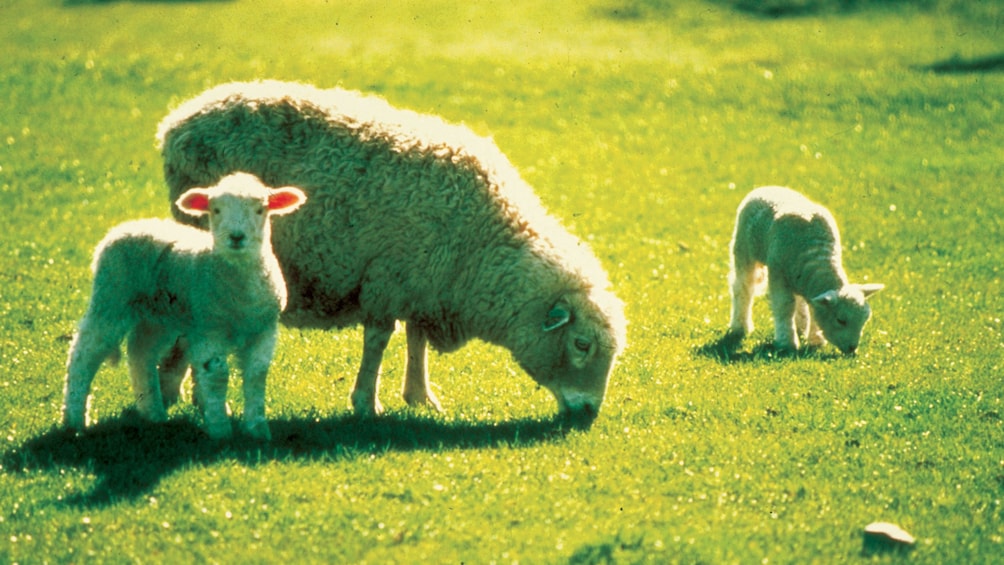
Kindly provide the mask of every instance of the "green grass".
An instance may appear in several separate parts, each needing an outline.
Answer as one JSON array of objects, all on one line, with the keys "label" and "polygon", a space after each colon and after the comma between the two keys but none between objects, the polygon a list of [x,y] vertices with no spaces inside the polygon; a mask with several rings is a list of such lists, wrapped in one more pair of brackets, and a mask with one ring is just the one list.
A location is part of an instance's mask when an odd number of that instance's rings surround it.
[{"label": "green grass", "polygon": [[[587,563],[620,562],[840,562],[860,560],[862,528],[871,521],[893,521],[919,538],[911,563],[994,562],[1004,553],[1004,436],[1001,253],[1004,242],[1002,74],[968,72],[934,73],[931,64],[999,56],[1001,12],[997,2],[857,2],[770,2],[798,8],[800,17],[764,18],[744,11],[749,2],[612,1],[467,5],[437,2],[1,2],[0,200],[5,206],[0,255],[0,561],[24,563],[97,561]],[[387,354],[382,399],[390,414],[374,423],[352,419],[346,401],[361,351],[360,331],[314,332],[283,329],[268,388],[274,442],[213,444],[200,434],[194,408],[179,406],[166,426],[146,426],[132,413],[125,369],[105,367],[94,384],[98,426],[79,439],[57,429],[67,339],[87,304],[90,250],[109,227],[127,219],[169,213],[152,133],[169,106],[218,82],[262,76],[377,92],[397,105],[438,114],[493,136],[555,214],[599,254],[627,307],[631,343],[614,377],[602,415],[588,431],[553,421],[554,403],[502,350],[478,343],[429,360],[445,414],[408,410],[396,394],[403,369],[404,339],[396,335]],[[780,359],[771,354],[768,306],[756,303],[757,332],[732,356],[716,347],[728,319],[727,248],[735,207],[746,191],[759,184],[788,184],[831,206],[842,227],[851,278],[884,283],[858,357],[844,358],[829,348]]]}]

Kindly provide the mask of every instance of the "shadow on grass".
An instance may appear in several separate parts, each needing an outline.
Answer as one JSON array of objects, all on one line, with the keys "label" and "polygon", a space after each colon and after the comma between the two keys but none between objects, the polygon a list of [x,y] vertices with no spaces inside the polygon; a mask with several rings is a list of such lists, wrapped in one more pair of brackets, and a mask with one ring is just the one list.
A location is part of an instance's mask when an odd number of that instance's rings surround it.
[{"label": "shadow on grass", "polygon": [[794,352],[776,348],[772,342],[764,342],[756,345],[750,350],[741,349],[743,337],[728,332],[708,343],[695,349],[695,354],[716,360],[724,365],[738,363],[778,361],[788,359],[801,359],[806,358],[826,360],[839,358],[840,355],[833,353],[824,353],[822,348],[815,346],[809,346]]},{"label": "shadow on grass", "polygon": [[952,58],[925,66],[920,68],[939,74],[953,74],[974,73],[997,72],[1004,72],[1004,53],[976,58],[962,58],[957,56]]},{"label": "shadow on grass", "polygon": [[163,424],[151,424],[141,420],[133,410],[99,423],[81,434],[55,428],[3,454],[3,468],[11,473],[67,467],[87,469],[98,477],[97,483],[91,491],[70,497],[66,503],[85,507],[108,505],[123,500],[134,499],[150,492],[162,478],[186,466],[201,466],[220,461],[236,461],[250,466],[270,461],[302,460],[333,461],[353,459],[362,455],[392,451],[407,451],[530,445],[563,437],[573,430],[588,428],[589,423],[559,417],[549,420],[528,419],[502,422],[450,423],[419,415],[391,414],[372,419],[361,419],[350,414],[313,418],[309,417],[271,420],[272,442],[260,443],[237,433],[232,441],[218,442],[209,439],[192,419],[180,417]]},{"label": "shadow on grass", "polygon": [[184,4],[211,3],[228,3],[236,0],[63,0],[63,7],[70,7],[100,5],[107,5],[123,3],[150,4]]}]

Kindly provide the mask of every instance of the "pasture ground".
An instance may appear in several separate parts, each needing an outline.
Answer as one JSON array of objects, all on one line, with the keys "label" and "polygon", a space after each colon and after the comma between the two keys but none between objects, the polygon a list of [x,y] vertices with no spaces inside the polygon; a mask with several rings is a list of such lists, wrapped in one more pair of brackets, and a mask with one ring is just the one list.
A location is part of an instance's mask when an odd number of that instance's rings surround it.
[{"label": "pasture ground", "polygon": [[[592,1],[457,3],[438,0],[387,2],[132,2],[68,0],[0,3],[0,201],[4,206],[0,256],[0,562],[131,562],[735,563],[884,561],[990,563],[1004,556],[1004,435],[1001,254],[1004,246],[1004,76],[999,72],[1004,16],[998,1],[856,2]],[[79,439],[57,429],[67,342],[89,298],[91,250],[108,228],[127,219],[169,214],[153,132],[170,106],[221,81],[269,77],[357,89],[382,95],[398,106],[441,115],[494,138],[552,211],[599,254],[627,308],[631,343],[615,373],[602,415],[588,432],[554,422],[554,400],[521,372],[505,351],[478,343],[429,360],[445,413],[407,409],[398,397],[405,339],[396,335],[386,358],[382,399],[390,414],[374,423],[352,419],[346,403],[362,347],[359,329],[323,332],[283,329],[268,389],[274,442],[263,446],[240,440],[216,446],[201,436],[192,406],[175,407],[168,425],[146,426],[134,417],[125,367],[103,368],[93,387],[99,424]],[[848,359],[827,348],[779,359],[770,348],[771,326],[765,300],[756,303],[757,332],[734,352],[719,347],[728,316],[727,249],[735,207],[749,188],[785,183],[830,206],[843,228],[846,268],[855,281],[885,282],[859,354]],[[863,526],[877,520],[895,522],[918,537],[914,551],[861,557]]]}]

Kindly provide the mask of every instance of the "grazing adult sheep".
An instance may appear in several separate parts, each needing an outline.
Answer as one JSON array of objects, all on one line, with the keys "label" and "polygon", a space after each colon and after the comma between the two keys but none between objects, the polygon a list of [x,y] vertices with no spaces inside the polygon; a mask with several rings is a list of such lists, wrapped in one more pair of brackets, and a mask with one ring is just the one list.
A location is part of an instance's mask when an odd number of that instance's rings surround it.
[{"label": "grazing adult sheep", "polygon": [[426,344],[449,353],[474,337],[507,348],[523,369],[556,397],[560,411],[595,416],[603,400],[610,373],[626,338],[623,304],[611,293],[605,272],[591,251],[546,213],[535,194],[493,142],[435,117],[395,108],[382,99],[342,89],[323,90],[299,83],[265,82],[222,84],[182,104],[161,122],[158,134],[172,198],[190,187],[212,181],[234,170],[249,170],[269,183],[302,186],[311,201],[295,216],[275,222],[273,242],[291,294],[282,321],[293,326],[327,328],[363,324],[363,356],[350,400],[357,415],[379,414],[378,383],[381,360],[396,321],[404,321],[408,350],[402,397],[410,404],[440,406],[427,381]]},{"label": "grazing adult sheep", "polygon": [[729,276],[732,299],[730,333],[741,337],[753,331],[752,305],[755,292],[763,281],[766,267],[768,292],[775,325],[775,346],[785,350],[797,350],[800,338],[818,346],[827,340],[846,354],[854,353],[858,347],[863,327],[870,316],[870,308],[865,299],[885,287],[880,284],[850,284],[842,266],[840,238],[836,222],[827,209],[789,188],[770,186],[758,188],[749,193],[739,206],[731,248],[731,271]]},{"label": "grazing adult sheep", "polygon": [[166,421],[166,405],[176,399],[181,373],[173,371],[158,374],[158,363],[181,337],[188,343],[187,360],[192,363],[196,395],[203,414],[207,433],[214,438],[228,438],[232,433],[225,406],[228,376],[227,355],[235,350],[243,375],[245,406],[243,425],[249,436],[269,440],[264,401],[266,375],[274,352],[279,314],[287,299],[281,270],[270,246],[269,216],[292,212],[305,200],[302,192],[295,188],[269,189],[251,174],[231,174],[210,188],[194,188],[181,195],[175,204],[185,215],[208,218],[210,232],[166,220],[151,219],[128,222],[113,228],[97,247],[93,264],[94,280],[91,300],[70,348],[64,392],[63,422],[68,428],[80,430],[87,425],[87,406],[91,383],[101,363],[108,357],[117,362],[120,342],[128,335],[127,348],[130,374],[139,413],[150,421]]}]

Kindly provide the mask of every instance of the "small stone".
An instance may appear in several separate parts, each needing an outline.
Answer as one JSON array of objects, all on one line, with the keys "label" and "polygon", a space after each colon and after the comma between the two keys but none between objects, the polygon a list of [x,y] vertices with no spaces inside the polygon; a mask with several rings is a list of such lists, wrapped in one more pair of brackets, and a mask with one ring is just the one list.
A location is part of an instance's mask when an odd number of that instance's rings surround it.
[{"label": "small stone", "polygon": [[863,535],[863,553],[868,554],[896,551],[908,551],[914,548],[915,538],[897,525],[886,522],[874,522],[865,527]]}]

